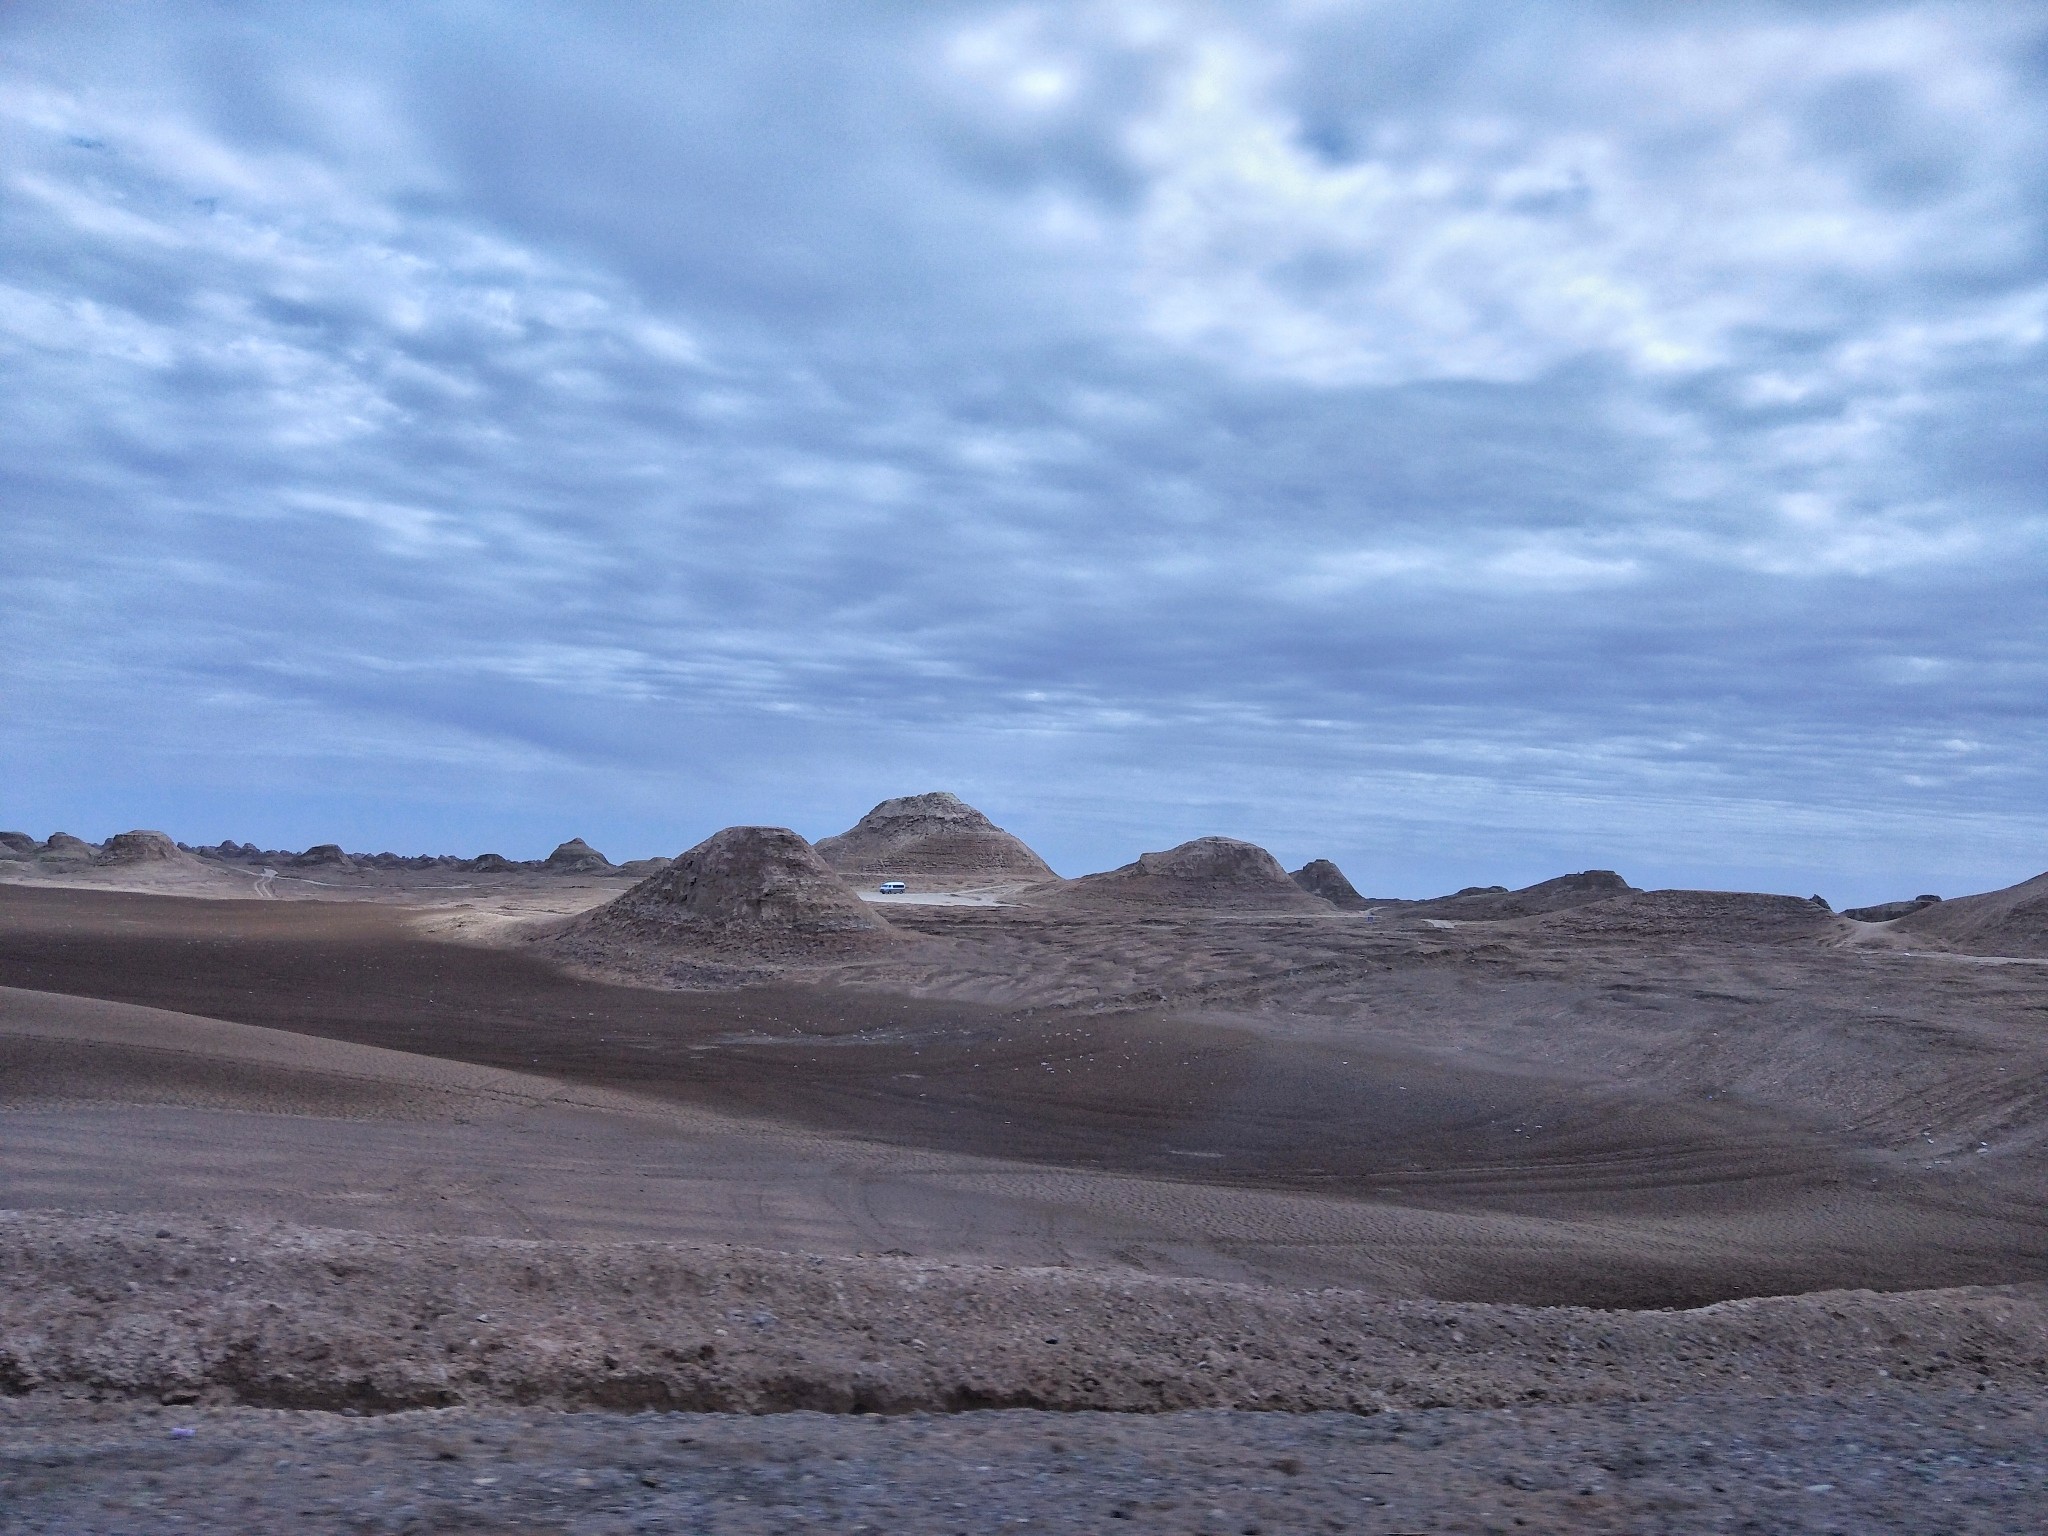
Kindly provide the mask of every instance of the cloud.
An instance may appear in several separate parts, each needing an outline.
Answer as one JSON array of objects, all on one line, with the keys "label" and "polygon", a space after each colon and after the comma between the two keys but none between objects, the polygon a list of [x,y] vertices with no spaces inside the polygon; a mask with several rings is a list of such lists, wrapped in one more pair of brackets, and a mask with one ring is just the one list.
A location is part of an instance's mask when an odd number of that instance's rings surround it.
[{"label": "cloud", "polygon": [[1941,823],[1976,864],[2041,842],[2048,395],[2047,15],[2026,5],[1588,7],[1503,18],[1495,7],[1098,4],[597,12],[422,6],[377,22],[323,7],[12,13],[0,115],[0,367],[7,371],[0,569],[16,820],[159,820],[198,835],[313,841],[339,816],[442,840],[552,846],[569,803],[644,846],[762,814],[824,830],[905,784],[953,783],[1083,866],[1193,831],[1227,830],[1366,861],[1417,887],[1528,872],[1615,840],[1647,869],[1755,875],[1790,859],[1883,894],[1938,885]]}]

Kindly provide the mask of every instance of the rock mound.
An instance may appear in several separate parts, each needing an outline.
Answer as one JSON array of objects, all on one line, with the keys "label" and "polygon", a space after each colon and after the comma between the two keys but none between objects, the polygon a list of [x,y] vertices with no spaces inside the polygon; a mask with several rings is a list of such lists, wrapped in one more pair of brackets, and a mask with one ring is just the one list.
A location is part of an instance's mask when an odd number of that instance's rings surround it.
[{"label": "rock mound", "polygon": [[190,859],[167,834],[157,831],[137,829],[110,837],[100,849],[96,862],[112,865],[127,865],[186,861]]},{"label": "rock mound", "polygon": [[593,848],[578,836],[562,843],[544,860],[544,867],[550,871],[567,873],[610,872],[614,867],[604,855]]},{"label": "rock mound", "polygon": [[1315,859],[1289,874],[1289,878],[1300,888],[1341,908],[1356,910],[1370,906],[1335,863],[1327,859]]},{"label": "rock mound", "polygon": [[314,846],[286,861],[293,867],[352,869],[356,867],[355,861],[336,844],[329,843]]},{"label": "rock mound", "polygon": [[525,867],[499,854],[489,852],[462,862],[457,867],[466,872],[481,873],[507,873]]},{"label": "rock mound", "polygon": [[42,846],[40,842],[29,834],[13,831],[0,831],[0,856],[12,855],[31,856]]},{"label": "rock mound", "polygon": [[72,860],[83,861],[92,859],[98,852],[96,846],[65,832],[53,832],[38,852],[38,858],[45,860]]},{"label": "rock mound", "polygon": [[1131,864],[1039,891],[1038,899],[1060,905],[1185,907],[1277,911],[1331,911],[1330,903],[1298,886],[1266,849],[1238,839],[1211,836],[1195,839],[1165,851],[1147,853]]},{"label": "rock mound", "polygon": [[1564,908],[1535,918],[1529,931],[1576,942],[1666,943],[1717,942],[1752,944],[1811,942],[1843,931],[1840,921],[1821,899],[1745,892],[1660,890],[1641,892]]},{"label": "rock mound", "polygon": [[629,943],[695,950],[723,957],[777,961],[823,959],[869,951],[888,943],[894,931],[850,888],[801,836],[788,828],[747,826],[724,829],[698,844],[619,897],[576,920],[566,932],[576,950],[578,940],[623,940]]},{"label": "rock mound", "polygon": [[884,800],[845,833],[820,840],[815,851],[828,865],[845,874],[865,878],[920,876],[950,881],[1043,881],[1056,877],[1050,867],[1021,840],[992,823],[983,813],[948,792],[941,791]]},{"label": "rock mound", "polygon": [[2014,886],[1997,891],[1924,904],[1898,920],[1895,932],[1933,941],[1969,953],[2037,958],[2048,957],[2048,872]]},{"label": "rock mound", "polygon": [[1405,904],[1404,910],[1421,916],[1464,921],[1502,920],[1540,915],[1634,894],[1638,890],[1612,870],[1592,870],[1556,877],[1513,892],[1503,887],[1469,887],[1452,896]]}]

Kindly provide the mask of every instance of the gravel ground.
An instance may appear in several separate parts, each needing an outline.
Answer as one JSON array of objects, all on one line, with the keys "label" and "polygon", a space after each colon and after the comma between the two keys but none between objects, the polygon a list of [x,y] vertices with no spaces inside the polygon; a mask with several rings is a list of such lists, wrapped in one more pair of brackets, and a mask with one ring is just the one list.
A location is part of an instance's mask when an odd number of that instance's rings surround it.
[{"label": "gravel ground", "polygon": [[1296,1411],[1511,1407],[1694,1396],[1856,1395],[1891,1383],[1958,1390],[2048,1392],[2048,1287],[1903,1293],[1842,1292],[1730,1302],[1683,1312],[1627,1312],[1414,1301],[1097,1272],[789,1255],[678,1245],[588,1245],[479,1239],[396,1239],[283,1225],[0,1213],[0,1394],[54,1390],[174,1404],[369,1411],[508,1405],[607,1410],[904,1412],[995,1408],[1142,1411],[1224,1408]]},{"label": "gravel ground", "polygon": [[0,1402],[0,1531],[29,1533],[208,1531],[625,1533],[630,1532],[1353,1532],[1357,1533],[1676,1532],[2011,1533],[2040,1530],[2048,1498],[2048,1397],[2038,1391],[1959,1392],[1887,1386],[1854,1397],[1696,1398],[1559,1407],[1294,1414],[1219,1410],[1142,1415],[1015,1410],[908,1416],[640,1414],[454,1409],[359,1417],[325,1412],[94,1404],[39,1394]]}]

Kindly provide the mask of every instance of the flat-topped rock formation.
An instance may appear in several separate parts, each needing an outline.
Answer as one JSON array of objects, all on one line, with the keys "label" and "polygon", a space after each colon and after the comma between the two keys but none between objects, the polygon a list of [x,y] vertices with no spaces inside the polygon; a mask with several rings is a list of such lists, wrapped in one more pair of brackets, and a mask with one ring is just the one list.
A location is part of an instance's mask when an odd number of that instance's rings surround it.
[{"label": "flat-topped rock formation", "polygon": [[1917,909],[1898,918],[1891,932],[1918,940],[1933,940],[1944,946],[1971,953],[2033,958],[2048,957],[2048,872],[2005,889],[1943,901],[1917,903]]},{"label": "flat-topped rock formation", "polygon": [[622,895],[575,920],[564,933],[572,951],[594,957],[591,943],[699,951],[724,959],[795,962],[874,952],[891,941],[894,932],[797,833],[787,828],[744,826],[724,829],[689,850]]},{"label": "flat-topped rock formation", "polygon": [[1134,863],[1053,886],[1038,887],[1026,894],[1036,902],[1049,905],[1092,907],[1141,906],[1328,913],[1332,904],[1298,885],[1266,849],[1242,840],[1214,836],[1195,839],[1167,850],[1143,854]]},{"label": "flat-topped rock formation", "polygon": [[1900,900],[1857,908],[1844,909],[1841,915],[1860,922],[1873,923],[1886,923],[1911,914],[1941,901],[1940,895],[1922,894],[1908,900]]},{"label": "flat-topped rock formation", "polygon": [[1356,889],[1335,863],[1327,859],[1315,859],[1289,874],[1289,878],[1304,891],[1321,898],[1340,908],[1352,910],[1361,909],[1371,905]]},{"label": "flat-topped rock formation", "polygon": [[1591,870],[1553,878],[1515,891],[1503,887],[1469,888],[1447,897],[1402,904],[1403,911],[1429,917],[1472,921],[1501,920],[1539,915],[1638,893],[1627,881],[1612,870]]},{"label": "flat-topped rock formation", "polygon": [[821,839],[816,853],[835,870],[859,879],[921,877],[947,883],[1041,881],[1057,878],[1049,866],[1021,840],[991,822],[983,813],[948,792],[942,791],[884,800],[845,833]]}]

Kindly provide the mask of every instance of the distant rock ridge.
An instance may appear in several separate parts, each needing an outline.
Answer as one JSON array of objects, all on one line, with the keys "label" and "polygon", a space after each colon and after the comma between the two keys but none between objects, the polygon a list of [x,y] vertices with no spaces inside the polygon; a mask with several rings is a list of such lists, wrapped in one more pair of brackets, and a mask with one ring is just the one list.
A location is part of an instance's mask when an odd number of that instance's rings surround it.
[{"label": "distant rock ridge", "polygon": [[1592,870],[1560,876],[1512,892],[1503,886],[1469,887],[1451,896],[1403,904],[1402,911],[1407,914],[1463,921],[1504,920],[1558,911],[1637,893],[1637,889],[1612,870]]},{"label": "distant rock ridge", "polygon": [[1363,909],[1371,905],[1356,889],[1335,863],[1328,859],[1315,859],[1289,874],[1289,878],[1304,891],[1321,898],[1342,909],[1353,910]]},{"label": "distant rock ridge", "polygon": [[560,844],[546,859],[515,860],[493,852],[470,857],[445,854],[404,856],[388,852],[350,854],[334,843],[321,844],[297,853],[287,850],[265,850],[252,843],[226,840],[216,845],[203,845],[185,851],[207,860],[237,864],[260,864],[288,868],[343,870],[443,870],[474,873],[542,872],[556,875],[644,873],[666,866],[669,860],[656,858],[617,866],[579,837]]},{"label": "distant rock ridge", "polygon": [[856,894],[798,833],[782,827],[743,826],[724,829],[693,847],[620,896],[575,920],[567,930],[570,937],[699,950],[721,957],[786,962],[839,957],[872,951],[890,943],[895,933],[876,911]]},{"label": "distant rock ridge", "polygon": [[862,877],[919,876],[955,881],[1044,881],[1057,876],[1030,847],[950,792],[936,791],[882,801],[846,832],[819,840],[815,850],[826,863],[844,874]]},{"label": "distant rock ridge", "polygon": [[1026,893],[1032,900],[1051,905],[1090,906],[1126,905],[1301,912],[1331,912],[1331,903],[1299,886],[1268,851],[1258,845],[1226,837],[1211,836],[1194,839],[1170,849],[1144,854],[1131,864],[1054,886],[1040,887]]}]

